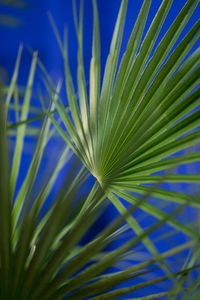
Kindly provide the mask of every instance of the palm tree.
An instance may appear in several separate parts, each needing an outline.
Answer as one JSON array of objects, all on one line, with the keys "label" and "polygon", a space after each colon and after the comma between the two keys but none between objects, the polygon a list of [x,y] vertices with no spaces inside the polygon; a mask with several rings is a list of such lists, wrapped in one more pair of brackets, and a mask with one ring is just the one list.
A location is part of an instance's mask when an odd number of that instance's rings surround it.
[{"label": "palm tree", "polygon": [[[55,86],[34,52],[23,104],[13,104],[12,100],[16,85],[22,49],[20,47],[13,76],[5,98],[5,105],[1,104],[0,187],[0,291],[1,299],[89,299],[128,299],[126,295],[140,291],[140,299],[177,299],[177,297],[198,299],[199,273],[193,278],[193,271],[198,270],[199,232],[191,218],[191,225],[176,216],[189,206],[198,212],[199,204],[199,193],[192,195],[166,189],[164,183],[190,183],[199,184],[200,174],[180,174],[177,170],[177,166],[200,161],[200,155],[198,151],[179,152],[196,146],[199,141],[200,92],[198,88],[200,51],[196,50],[188,57],[191,49],[199,37],[200,20],[196,22],[176,47],[174,46],[198,5],[198,1],[188,0],[154,51],[154,46],[173,0],[163,0],[143,40],[143,35],[151,1],[145,0],[140,11],[121,62],[119,56],[128,1],[122,0],[114,31],[101,86],[100,79],[100,55],[99,24],[96,0],[92,3],[94,15],[92,55],[90,67],[89,96],[87,92],[83,61],[83,1],[80,10],[79,21],[74,6],[75,22],[78,41],[78,100],[73,83],[67,53],[67,35],[62,43],[52,17],[50,17],[64,60],[66,92],[69,106],[64,105],[60,96],[61,81]],[[42,160],[49,141],[57,136],[55,129],[67,144],[56,162],[55,167],[35,193],[34,187]],[[43,107],[43,113],[29,119],[30,102],[37,60],[45,75],[44,84],[50,99],[50,106],[46,108],[43,92],[38,93]],[[27,134],[39,134],[35,151],[26,176],[16,196],[16,186],[23,154],[23,145]],[[181,232],[184,237],[184,242],[173,246],[160,253],[151,235],[161,229],[162,225],[170,225],[173,230],[172,235]],[[85,244],[80,244],[81,240],[99,217],[110,201],[119,212],[119,216],[110,223]],[[50,208],[41,217],[41,211],[53,189],[60,172],[73,158],[72,151],[76,157],[73,167],[64,181]],[[149,256],[122,269],[118,268],[106,274],[106,270],[128,260],[135,260],[139,247],[145,247]],[[76,210],[72,207],[78,192],[91,174],[96,180],[87,195],[81,197]],[[8,152],[6,144],[6,134],[15,136],[15,145],[10,174],[8,163]],[[190,248],[189,255],[181,261],[180,267],[174,271],[167,259],[181,253]],[[157,205],[153,205],[149,200],[151,196],[174,203],[173,210],[168,213]],[[157,219],[144,230],[136,213],[139,209]],[[168,288],[145,297],[142,290],[146,287],[151,287],[151,291],[156,291],[157,284],[168,279],[172,283]],[[115,240],[132,229],[132,236],[118,247],[110,251],[106,247]],[[40,118],[44,118],[41,131],[29,126],[30,122]],[[14,108],[16,115],[16,124],[6,123],[7,114]],[[124,282],[132,282],[127,287],[118,285]],[[153,276],[156,270],[162,272],[158,277]],[[164,241],[165,235],[160,234],[160,239]],[[54,112],[59,114],[58,120]]]}]

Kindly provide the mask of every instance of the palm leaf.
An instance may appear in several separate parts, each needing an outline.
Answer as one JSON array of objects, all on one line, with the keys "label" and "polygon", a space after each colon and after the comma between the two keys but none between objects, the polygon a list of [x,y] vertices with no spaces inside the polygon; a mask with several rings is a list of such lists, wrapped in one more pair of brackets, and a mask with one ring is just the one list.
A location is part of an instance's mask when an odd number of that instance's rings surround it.
[{"label": "palm leaf", "polygon": [[[71,74],[67,49],[67,35],[65,34],[63,44],[51,14],[50,19],[64,60],[65,82],[68,105],[64,104],[59,94],[61,82],[55,85],[47,73],[41,61],[34,54],[22,105],[18,103],[18,92],[17,81],[21,52],[20,48],[12,80],[6,91],[5,100],[6,109],[1,102],[0,138],[0,298],[21,300],[54,299],[115,299],[122,297],[134,296],[136,291],[141,290],[141,297],[145,287],[156,287],[159,283],[170,280],[172,284],[171,289],[149,295],[140,299],[158,299],[164,296],[174,300],[180,295],[188,297],[199,288],[198,277],[194,280],[190,275],[199,270],[198,258],[199,234],[194,225],[195,220],[185,221],[178,215],[189,206],[197,212],[200,204],[198,191],[193,195],[166,189],[164,183],[192,183],[197,185],[200,181],[199,174],[180,174],[177,170],[178,166],[200,161],[200,152],[189,150],[199,144],[199,110],[200,96],[198,87],[200,51],[198,49],[189,55],[199,36],[200,21],[196,22],[175,48],[177,40],[183,32],[198,4],[197,0],[188,0],[157,47],[154,47],[173,1],[163,0],[144,38],[144,31],[152,1],[144,0],[121,62],[119,60],[128,0],[122,0],[112,39],[101,86],[100,81],[100,40],[97,2],[92,0],[94,17],[93,28],[92,57],[90,62],[89,95],[87,93],[83,54],[83,0],[81,4],[78,18],[74,1],[74,14],[78,45],[77,96]],[[50,140],[54,138],[55,129],[61,136],[65,146],[56,160],[54,167],[43,182],[37,186],[39,173]],[[82,245],[81,240],[92,228],[110,202],[120,214],[89,241]],[[36,147],[24,180],[15,196],[20,167],[23,162],[24,141],[28,134],[37,138]],[[46,108],[42,90],[38,96],[42,103],[42,112],[32,106],[32,93],[36,64],[37,62],[45,77],[43,83],[50,105]],[[157,242],[170,238],[172,242],[177,231],[189,239],[180,245],[170,243],[165,251],[158,250]],[[43,213],[43,207],[46,203],[66,165],[69,169],[47,212]],[[148,257],[133,263],[128,268],[118,269],[118,264],[128,260],[141,249],[149,252]],[[11,175],[9,171],[6,131],[9,139],[12,133],[15,138],[14,154],[11,163]],[[174,204],[172,211],[168,213],[162,208],[151,204],[151,196]],[[95,177],[91,190],[77,201],[77,195],[87,183],[88,177],[92,175]],[[169,258],[182,255],[189,248],[188,256],[183,255],[181,265],[178,270],[171,265]],[[142,219],[148,214],[156,219],[144,229],[137,213],[143,210]],[[113,250],[106,249],[115,241],[122,238],[124,234],[128,234],[128,239]],[[174,232],[154,237],[166,224],[172,226]],[[14,110],[16,114],[16,123],[10,123],[7,119],[7,111]],[[41,130],[28,125],[33,121],[44,118]],[[129,287],[117,287],[122,282],[130,283]],[[153,278],[158,270],[162,271],[161,275]],[[28,118],[31,111],[35,113],[34,117]],[[160,171],[164,174],[154,174]],[[143,282],[137,283],[138,278]]]},{"label": "palm leaf", "polygon": [[11,197],[9,187],[9,173],[7,143],[6,137],[5,122],[5,107],[3,103],[1,98],[0,100],[0,114],[1,112],[0,121],[0,180],[0,196],[1,194],[0,201],[0,255],[1,277],[1,281],[0,288],[2,295],[7,296],[10,286],[10,279],[11,249]]}]

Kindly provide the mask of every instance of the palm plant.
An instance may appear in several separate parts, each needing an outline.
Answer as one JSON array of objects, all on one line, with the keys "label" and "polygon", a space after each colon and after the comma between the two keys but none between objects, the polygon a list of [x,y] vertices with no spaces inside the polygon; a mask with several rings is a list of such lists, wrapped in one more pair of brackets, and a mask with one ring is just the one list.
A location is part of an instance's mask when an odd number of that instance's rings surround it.
[{"label": "palm plant", "polygon": [[[5,105],[1,100],[0,153],[0,299],[102,299],[124,299],[130,293],[135,297],[135,292],[140,291],[140,299],[178,299],[177,297],[198,299],[199,273],[193,278],[193,271],[198,270],[199,238],[198,228],[192,221],[190,225],[176,216],[190,205],[197,213],[199,206],[199,193],[191,195],[165,189],[163,183],[174,183],[178,182],[199,184],[200,174],[181,174],[177,172],[177,166],[200,161],[199,151],[179,152],[182,150],[196,146],[199,141],[200,92],[198,88],[200,51],[198,49],[188,56],[192,47],[199,38],[200,20],[193,26],[178,45],[174,48],[175,43],[198,5],[198,1],[188,0],[153,53],[151,53],[173,0],[163,0],[161,5],[144,39],[143,35],[151,0],[144,1],[120,64],[119,57],[128,0],[122,0],[105,68],[102,85],[100,81],[100,55],[99,24],[96,0],[92,4],[94,13],[92,56],[90,67],[89,92],[88,97],[83,61],[83,1],[78,19],[74,5],[75,22],[79,48],[77,80],[78,86],[78,100],[73,84],[67,52],[67,35],[62,43],[52,17],[50,17],[64,60],[65,82],[68,105],[64,105],[60,95],[61,81],[55,86],[35,53],[34,53],[22,106],[14,92],[16,87],[22,48],[20,47],[13,76],[5,98]],[[50,141],[58,137],[58,132],[67,144],[57,160],[54,170],[46,177],[36,192],[33,186],[38,183],[39,170]],[[43,113],[30,118],[29,111],[36,111],[31,105],[32,89],[37,61],[45,75],[44,84],[51,104],[46,108],[44,93],[40,92],[39,97],[43,107]],[[184,237],[184,242],[173,246],[160,254],[151,235],[168,224],[174,229],[168,233],[171,237],[180,231]],[[80,242],[111,201],[120,215],[85,244]],[[26,135],[38,135],[36,147],[26,176],[18,192],[17,186]],[[74,152],[76,158],[50,208],[42,215],[41,210],[46,203],[64,166],[69,165],[74,156]],[[174,203],[173,210],[168,213],[149,201],[151,196]],[[76,197],[79,190],[87,181],[91,173],[95,180],[90,192],[78,201]],[[181,261],[179,270],[171,268],[168,258],[181,253],[189,248],[189,254]],[[156,291],[157,284],[168,279],[172,283],[168,288],[145,297],[142,290],[149,286]],[[144,230],[136,213],[139,209],[157,219]],[[15,144],[10,173],[6,133],[15,137]],[[129,232],[129,239],[111,251],[106,247],[121,236]],[[148,251],[148,257],[134,263],[141,247]],[[41,130],[28,125],[31,121],[44,118]],[[16,121],[13,125],[5,119],[14,108]],[[119,262],[131,261],[127,268],[120,269]],[[132,282],[127,287],[118,285],[125,282]],[[161,234],[160,238],[163,242],[167,236]],[[162,273],[155,278],[156,270]],[[78,208],[73,209],[74,200]]]}]

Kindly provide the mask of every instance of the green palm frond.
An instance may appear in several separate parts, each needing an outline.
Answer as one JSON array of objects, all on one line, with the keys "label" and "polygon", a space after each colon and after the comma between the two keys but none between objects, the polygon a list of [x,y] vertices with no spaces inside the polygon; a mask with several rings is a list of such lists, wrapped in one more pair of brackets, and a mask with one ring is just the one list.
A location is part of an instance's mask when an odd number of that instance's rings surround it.
[{"label": "green palm frond", "polygon": [[[119,58],[128,1],[122,0],[114,31],[101,86],[100,40],[97,2],[93,0],[93,36],[88,95],[83,60],[83,0],[78,18],[74,4],[74,14],[78,45],[78,68],[77,72],[78,100],[70,71],[67,47],[67,34],[62,43],[52,17],[50,19],[64,59],[65,83],[68,105],[64,105],[60,96],[61,80],[55,86],[35,52],[32,60],[25,93],[19,93],[17,84],[22,47],[20,47],[10,85],[5,89],[4,100],[0,99],[0,277],[0,299],[20,300],[95,299],[129,299],[129,293],[135,299],[175,299],[179,296],[183,299],[198,299],[199,281],[199,236],[197,218],[190,218],[188,223],[182,216],[189,206],[197,214],[200,204],[199,191],[192,195],[167,189],[165,184],[187,183],[197,185],[200,181],[199,174],[181,174],[177,170],[178,166],[200,161],[200,152],[190,150],[199,143],[200,93],[198,87],[200,53],[199,49],[188,55],[199,37],[199,21],[189,30],[178,45],[174,47],[198,4],[197,0],[188,0],[156,48],[155,44],[173,1],[163,0],[161,5],[148,30],[147,35],[143,37],[151,1],[145,0],[132,31],[127,48],[120,62]],[[83,245],[82,240],[104,211],[111,202],[120,214]],[[55,153],[50,153],[54,166],[40,178],[40,171],[44,160],[49,152],[49,142],[61,136],[65,143],[64,148],[53,157]],[[42,104],[42,111],[35,108],[32,101],[35,74],[37,62],[45,75],[43,83],[47,91],[38,93]],[[37,139],[24,180],[18,188],[20,169],[23,163],[27,135]],[[45,213],[43,209],[53,191],[59,176],[63,177],[62,184]],[[83,194],[82,190],[91,174],[96,179],[88,193]],[[9,169],[9,160],[7,138],[15,142]],[[129,238],[110,251],[109,246],[125,236]],[[153,216],[153,220],[144,228],[141,222],[148,215]],[[40,129],[30,125],[31,121],[43,119]],[[159,241],[167,243],[166,251],[159,251],[157,245]],[[148,296],[143,296],[143,290],[150,287],[156,291]],[[180,245],[175,242],[177,232],[184,237]],[[170,231],[166,233],[159,232],[164,225],[170,225]],[[166,280],[170,284],[156,292],[158,286]],[[9,111],[16,113],[14,122],[9,122]],[[140,298],[136,298],[136,291],[141,291]],[[63,171],[67,165],[68,171],[64,177]],[[176,267],[172,259],[178,257]],[[124,266],[129,263],[128,267],[119,268],[120,263]],[[161,202],[167,204],[166,209],[161,206]],[[50,102],[46,108],[46,96]],[[154,205],[153,198],[160,200]],[[191,276],[196,271],[197,275],[195,279]],[[140,251],[147,254],[141,258]],[[30,118],[29,112],[35,113]],[[121,286],[124,282],[129,286]],[[166,242],[169,237],[170,243]]]},{"label": "green palm frond", "polygon": [[[100,56],[99,25],[96,4],[93,0],[94,14],[94,20],[92,54],[90,73],[90,96],[86,96],[85,79],[82,58],[82,16],[77,31],[79,46],[79,68],[77,81],[79,86],[79,98],[77,103],[74,90],[67,57],[66,46],[63,46],[55,25],[51,17],[52,24],[65,61],[66,81],[66,86],[72,120],[64,113],[62,104],[57,108],[61,118],[67,129],[67,134],[56,124],[56,128],[70,145],[76,154],[95,177],[105,192],[114,193],[119,197],[123,191],[141,193],[149,188],[135,186],[143,183],[153,179],[152,173],[172,169],[179,165],[200,161],[200,152],[177,155],[173,157],[177,152],[198,144],[200,140],[200,133],[198,129],[200,114],[198,107],[200,102],[200,92],[197,88],[199,80],[199,70],[200,52],[199,48],[187,58],[188,54],[200,35],[200,21],[197,21],[174,50],[174,46],[178,38],[183,31],[198,4],[198,1],[188,1],[170,27],[152,54],[151,53],[163,24],[173,1],[163,1],[143,41],[142,37],[151,1],[144,1],[131,35],[127,48],[120,63],[118,62],[127,5],[127,1],[122,1],[116,24],[104,73],[102,86],[100,90]],[[166,200],[174,201],[179,203],[180,196],[176,191],[171,194],[165,190],[160,190],[159,197]],[[186,175],[178,174],[176,178],[180,182],[185,182]],[[195,182],[199,182],[198,174],[189,174]],[[198,197],[194,197],[191,205],[198,205]],[[168,180],[168,176],[164,176],[163,180]],[[169,178],[174,175],[169,173]]]}]

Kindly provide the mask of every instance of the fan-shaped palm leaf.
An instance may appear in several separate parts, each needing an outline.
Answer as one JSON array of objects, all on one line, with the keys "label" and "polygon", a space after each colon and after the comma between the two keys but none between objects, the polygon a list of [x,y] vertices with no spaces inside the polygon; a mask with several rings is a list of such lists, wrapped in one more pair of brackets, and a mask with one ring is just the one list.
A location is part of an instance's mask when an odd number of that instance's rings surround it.
[{"label": "fan-shaped palm leaf", "polygon": [[[76,154],[95,177],[108,196],[114,192],[117,196],[129,197],[134,203],[134,197],[130,192],[144,193],[150,187],[137,185],[154,181],[155,172],[167,170],[179,165],[199,161],[200,157],[199,152],[170,156],[180,151],[198,144],[200,139],[200,133],[198,129],[200,116],[198,107],[200,99],[200,92],[197,86],[199,79],[199,68],[200,52],[198,48],[187,58],[188,54],[200,35],[200,21],[195,23],[175,49],[174,46],[178,38],[183,31],[198,4],[198,1],[188,1],[170,27],[152,54],[151,53],[163,24],[173,1],[164,1],[163,1],[143,41],[142,37],[151,1],[144,1],[131,35],[129,42],[118,69],[117,68],[127,5],[127,1],[122,1],[114,32],[104,73],[102,86],[100,89],[100,55],[99,26],[96,4],[93,0],[94,14],[94,20],[92,54],[90,73],[90,96],[86,94],[85,80],[82,56],[82,16],[77,31],[79,46],[78,60],[79,64],[78,76],[79,98],[77,103],[68,62],[66,46],[63,46],[54,23],[51,19],[65,62],[66,80],[66,86],[72,120],[65,113],[62,103],[56,105],[61,118],[67,128],[67,134],[51,118],[58,130],[70,145]],[[184,196],[176,192],[169,192],[161,188],[157,192],[160,198],[170,201],[185,203]],[[199,174],[192,174],[188,177],[183,174],[176,175],[170,174],[162,180],[184,182],[193,177],[194,182],[199,182]],[[195,196],[190,205],[198,205],[199,199]],[[146,207],[146,211],[152,214],[152,209]]]},{"label": "fan-shaped palm leaf", "polygon": [[[200,52],[199,48],[188,57],[191,49],[199,37],[199,20],[190,30],[175,49],[174,46],[198,4],[196,0],[188,0],[183,8],[153,53],[152,51],[173,0],[164,0],[152,22],[146,36],[142,39],[151,1],[144,1],[131,35],[127,48],[120,63],[118,63],[128,0],[122,0],[105,68],[102,85],[100,83],[100,47],[97,3],[93,0],[94,18],[92,53],[90,69],[89,96],[87,93],[83,62],[83,8],[81,4],[79,21],[74,7],[74,12],[79,49],[78,54],[78,102],[76,96],[68,61],[66,35],[63,46],[51,16],[52,23],[64,58],[66,91],[69,104],[67,110],[59,95],[60,83],[55,87],[47,73],[44,83],[52,104],[40,114],[30,119],[28,115],[29,110],[36,110],[30,105],[37,58],[37,53],[34,54],[22,105],[13,105],[12,100],[16,84],[21,53],[20,48],[12,81],[7,91],[5,106],[1,106],[0,144],[0,299],[38,300],[57,299],[115,299],[156,284],[169,279],[173,284],[171,289],[149,295],[146,299],[157,299],[164,297],[172,299],[179,295],[189,296],[199,288],[199,277],[191,283],[187,279],[192,271],[199,268],[198,260],[199,248],[195,247],[199,241],[199,234],[193,227],[175,218],[187,205],[199,209],[199,195],[188,195],[175,191],[170,191],[160,186],[163,182],[176,182],[199,183],[199,174],[172,174],[177,165],[200,161],[199,151],[178,154],[181,151],[199,143],[199,111],[200,95],[198,90]],[[55,132],[51,125],[51,121],[68,145],[61,155],[55,168],[36,195],[33,190],[48,142]],[[25,178],[15,198],[17,180],[23,154],[23,147],[30,121],[46,116],[41,129],[33,156]],[[159,253],[150,235],[167,223],[189,236],[191,240]],[[40,215],[43,205],[47,200],[59,174],[72,155],[70,147],[84,165],[69,173],[55,201],[41,219]],[[101,213],[107,203],[106,198],[110,200],[121,214],[84,246],[79,242]],[[150,252],[150,257],[136,263],[125,269],[106,274],[103,272],[132,256],[141,247],[141,241]],[[76,193],[91,173],[97,179],[75,214],[71,212]],[[12,129],[16,139],[10,177],[9,172],[6,139],[6,128],[8,133]],[[148,202],[150,195],[177,204],[170,214]],[[144,230],[135,214],[138,208],[156,217],[157,221]],[[105,248],[114,240],[127,231],[131,227],[136,234],[111,252]],[[177,270],[171,268],[170,264],[166,259],[191,248],[188,256]],[[13,109],[19,112],[15,124],[6,124],[7,111]],[[131,279],[144,279],[161,267],[165,273],[158,277],[132,283]],[[54,111],[58,113],[66,129],[54,118]],[[121,283],[131,281],[129,287],[114,289]],[[126,208],[122,199],[132,204],[130,208]],[[168,170],[164,175],[153,173]],[[43,104],[42,92],[39,96]],[[39,60],[40,67],[46,71]],[[126,219],[128,226],[123,224]],[[164,241],[164,235],[160,237]]]}]

